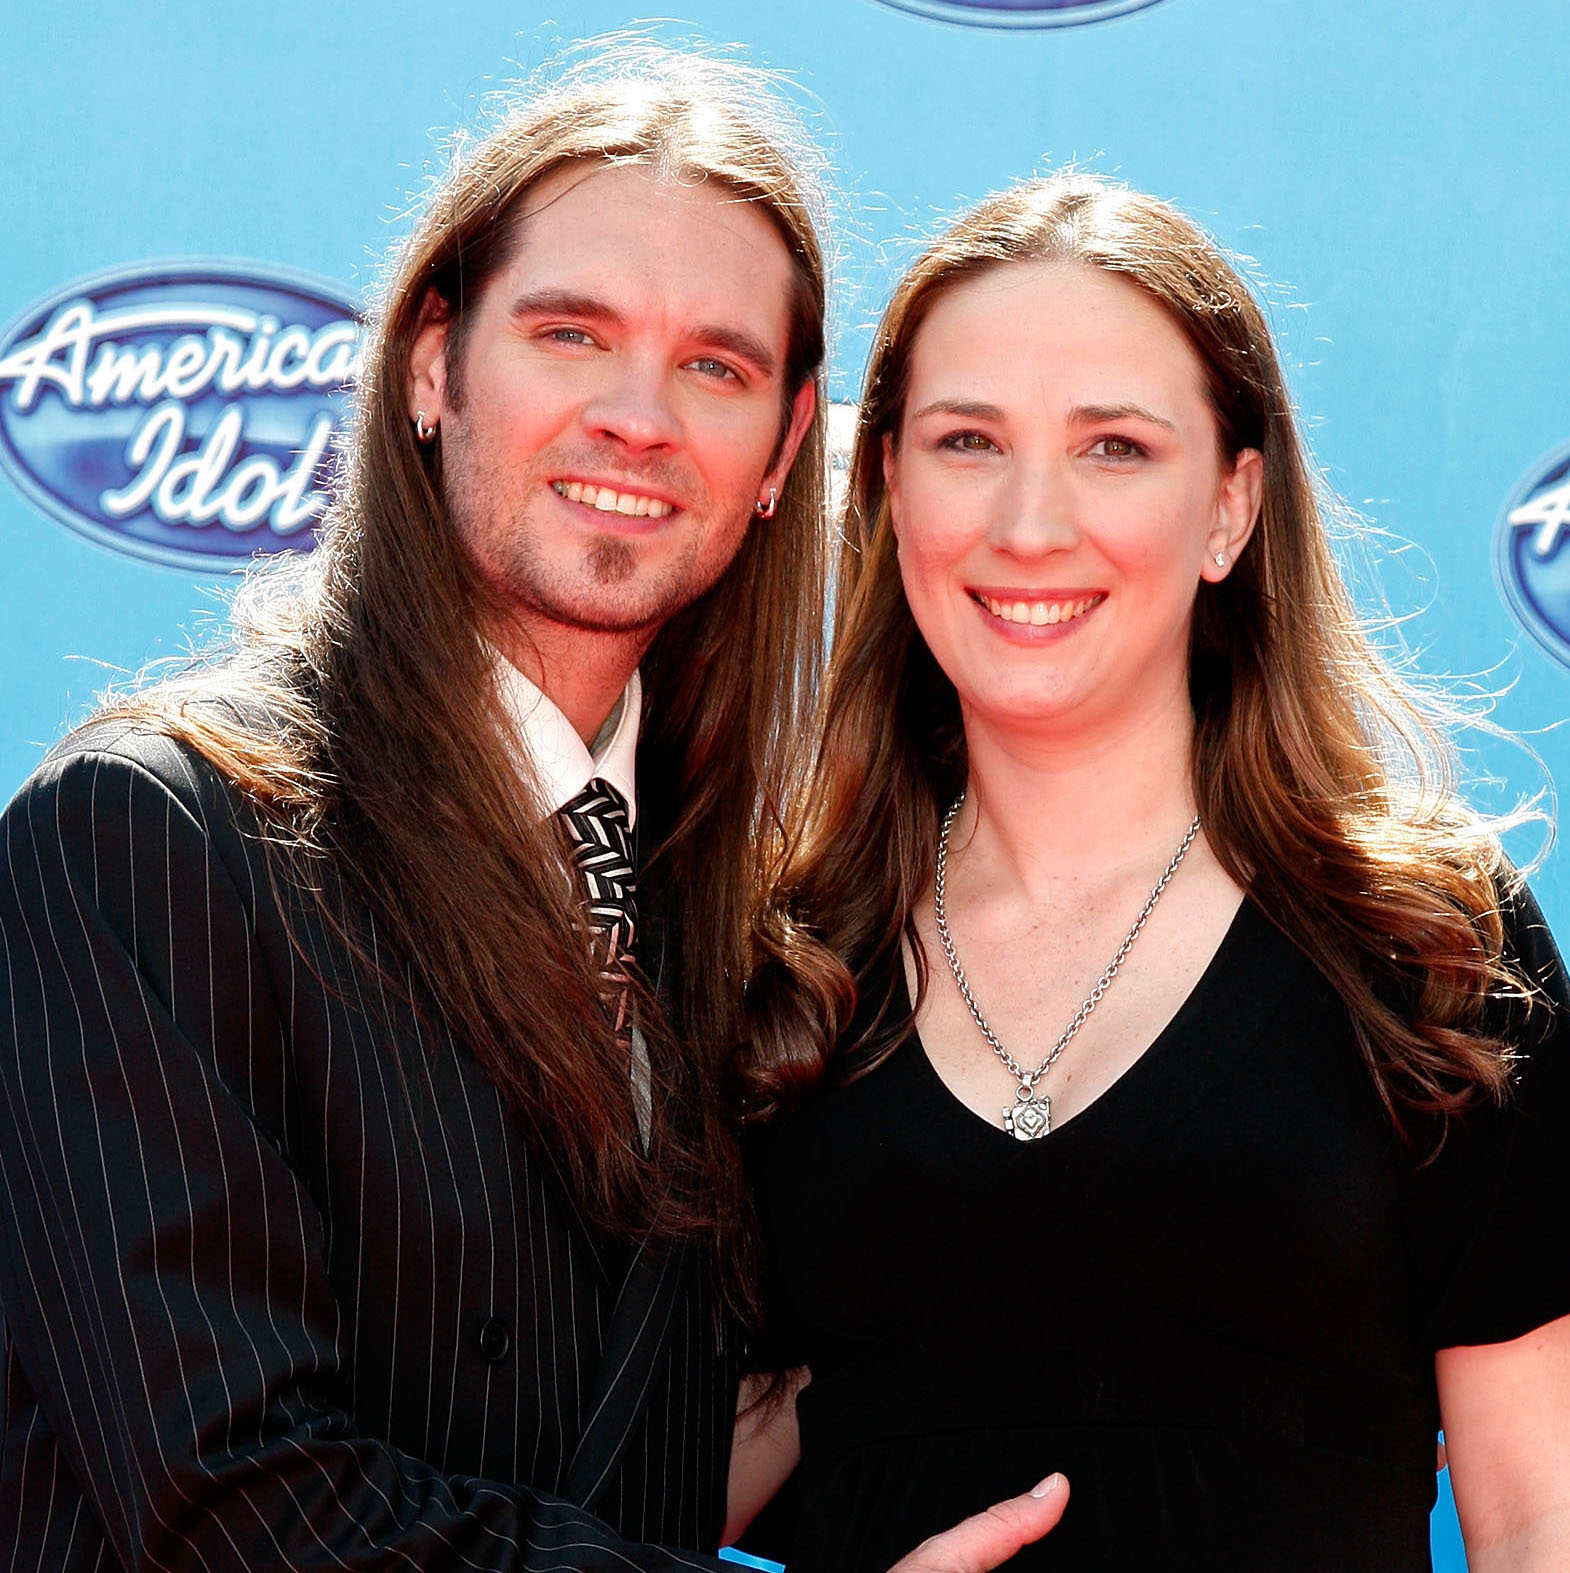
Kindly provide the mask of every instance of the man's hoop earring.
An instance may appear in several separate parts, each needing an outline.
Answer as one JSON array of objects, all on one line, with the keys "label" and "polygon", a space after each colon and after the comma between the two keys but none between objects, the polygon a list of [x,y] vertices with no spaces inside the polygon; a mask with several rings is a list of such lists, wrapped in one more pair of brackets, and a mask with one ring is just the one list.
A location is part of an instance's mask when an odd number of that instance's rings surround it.
[{"label": "man's hoop earring", "polygon": [[777,488],[770,487],[767,504],[760,500],[755,501],[753,507],[754,514],[761,519],[770,519],[774,517],[777,506]]},{"label": "man's hoop earring", "polygon": [[424,410],[417,411],[414,423],[415,434],[418,442],[423,446],[427,446],[434,442],[438,433],[439,421],[434,421],[427,427],[424,422]]}]

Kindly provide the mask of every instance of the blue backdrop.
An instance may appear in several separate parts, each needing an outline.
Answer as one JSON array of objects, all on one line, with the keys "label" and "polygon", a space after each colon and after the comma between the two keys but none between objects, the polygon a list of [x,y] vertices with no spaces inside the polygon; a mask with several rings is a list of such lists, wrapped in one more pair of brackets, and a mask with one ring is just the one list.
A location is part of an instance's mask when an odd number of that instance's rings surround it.
[{"label": "blue backdrop", "polygon": [[[1556,0],[1482,6],[1473,1],[1187,0],[1076,6],[1075,1],[681,0],[685,33],[745,43],[755,58],[793,72],[810,99],[849,193],[832,391],[853,399],[872,321],[913,236],[963,203],[1041,166],[1076,159],[1176,201],[1259,266],[1314,445],[1332,484],[1393,540],[1377,550],[1384,588],[1425,673],[1469,677],[1500,694],[1494,719],[1535,748],[1483,736],[1468,758],[1474,795],[1494,807],[1545,787],[1570,765],[1564,722],[1570,690],[1570,410],[1560,369],[1570,340],[1569,9]],[[355,296],[449,127],[471,121],[482,94],[569,40],[632,22],[626,0],[578,0],[552,8],[475,0],[454,12],[407,0],[279,1],[266,8],[169,0],[158,6],[7,7],[7,85],[1,100],[0,320],[21,317],[80,278],[156,259],[225,258],[307,273]],[[0,797],[8,794],[107,680],[179,645],[218,605],[219,579],[134,558],[69,530],[22,487],[0,478],[0,683]],[[1570,861],[1550,854],[1535,883],[1560,934],[1570,932]],[[1436,1515],[1436,1566],[1462,1567],[1452,1520]],[[0,421],[17,418],[18,380],[0,373]]]}]

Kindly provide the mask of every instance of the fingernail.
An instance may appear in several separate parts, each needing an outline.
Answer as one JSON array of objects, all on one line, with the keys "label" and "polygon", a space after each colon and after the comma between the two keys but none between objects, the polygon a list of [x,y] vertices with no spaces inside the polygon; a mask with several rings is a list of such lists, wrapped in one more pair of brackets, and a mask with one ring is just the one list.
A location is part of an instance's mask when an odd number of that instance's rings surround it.
[{"label": "fingernail", "polygon": [[1063,1475],[1055,1472],[1032,1488],[1030,1495],[1035,1498],[1041,1498],[1058,1490],[1063,1482]]}]

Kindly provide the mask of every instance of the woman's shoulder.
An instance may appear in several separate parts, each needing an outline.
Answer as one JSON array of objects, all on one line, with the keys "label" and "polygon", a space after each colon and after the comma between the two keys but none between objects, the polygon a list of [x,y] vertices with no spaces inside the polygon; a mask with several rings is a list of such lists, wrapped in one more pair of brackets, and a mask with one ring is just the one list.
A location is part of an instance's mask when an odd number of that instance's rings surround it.
[{"label": "woman's shoulder", "polygon": [[1498,912],[1503,926],[1503,961],[1509,975],[1488,1000],[1483,1025],[1505,1056],[1509,1077],[1499,1097],[1475,1099],[1470,1107],[1446,1120],[1438,1148],[1414,1151],[1407,1193],[1408,1248],[1427,1293],[1421,1340],[1429,1348],[1507,1341],[1570,1311],[1570,1167],[1563,1158],[1570,1145],[1570,990],[1561,956],[1537,899],[1519,871],[1505,863],[1497,875]]},{"label": "woman's shoulder", "polygon": [[1530,992],[1529,1008],[1551,1018],[1555,1010],[1562,1014],[1570,1011],[1570,996],[1563,960],[1546,918],[1526,877],[1507,864],[1498,876],[1499,906],[1504,929],[1504,957],[1516,968]]},{"label": "woman's shoulder", "polygon": [[1502,1046],[1510,1073],[1509,1092],[1504,1102],[1529,1129],[1516,1140],[1531,1141],[1544,1129],[1552,1130],[1554,1145],[1570,1145],[1570,981],[1559,949],[1541,907],[1528,883],[1512,869],[1500,885],[1500,912],[1503,925],[1503,959],[1513,979],[1490,1003],[1489,1024]]}]

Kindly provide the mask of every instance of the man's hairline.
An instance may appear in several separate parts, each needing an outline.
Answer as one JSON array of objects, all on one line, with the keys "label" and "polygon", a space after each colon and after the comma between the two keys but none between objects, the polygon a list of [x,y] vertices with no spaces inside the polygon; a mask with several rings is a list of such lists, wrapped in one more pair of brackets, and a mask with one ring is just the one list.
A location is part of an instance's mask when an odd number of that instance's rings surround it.
[{"label": "man's hairline", "polygon": [[[542,183],[573,166],[593,166],[598,169],[632,166],[655,168],[657,162],[645,154],[617,155],[588,152],[568,154],[540,171],[508,198],[493,223],[506,227],[509,233],[500,257],[480,292],[483,300],[517,256],[525,221],[550,204],[528,211],[528,199]],[[463,400],[462,356],[466,351],[469,327],[481,308],[479,299],[456,313],[443,301],[450,325],[444,349],[447,397],[454,408],[461,408]],[[790,431],[795,402],[803,387],[817,378],[823,359],[805,369],[793,387],[789,380],[794,314],[788,316],[785,353],[781,360],[782,424],[768,463],[772,466]],[[804,264],[788,241],[782,227],[771,217],[771,227],[788,260],[792,291],[801,291],[806,285]],[[764,196],[747,194],[720,175],[704,174],[689,184],[696,185],[712,180],[732,191],[737,201],[768,203]]]}]

